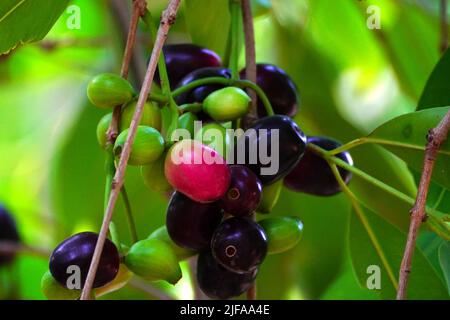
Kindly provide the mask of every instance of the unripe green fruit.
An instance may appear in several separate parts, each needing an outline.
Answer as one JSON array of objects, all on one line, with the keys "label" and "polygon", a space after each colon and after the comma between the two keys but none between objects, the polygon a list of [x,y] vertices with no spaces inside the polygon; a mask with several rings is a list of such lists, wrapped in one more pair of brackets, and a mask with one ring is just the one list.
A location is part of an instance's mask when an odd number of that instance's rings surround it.
[{"label": "unripe green fruit", "polygon": [[191,112],[187,112],[180,116],[178,120],[178,128],[187,130],[190,134],[191,139],[195,134],[194,129],[194,124],[198,119],[198,118],[195,114]]},{"label": "unripe green fruit", "polygon": [[108,113],[102,117],[97,126],[96,135],[97,133],[97,139],[100,146],[104,149],[106,148],[107,136],[106,137],[107,132],[112,120],[112,113]]},{"label": "unripe green fruit", "polygon": [[122,288],[126,285],[133,276],[133,274],[124,264],[120,264],[119,270],[118,273],[113,281],[102,287],[95,289],[95,295],[96,297],[100,297],[109,293],[120,290]]},{"label": "unripe green fruit", "polygon": [[[149,164],[157,160],[161,156],[164,151],[164,140],[159,131],[151,127],[143,126],[138,126],[134,142],[132,146],[128,164],[133,165],[144,165]],[[120,156],[128,136],[129,129],[126,129],[117,137],[114,148],[114,153],[116,156]]]},{"label": "unripe green fruit", "polygon": [[194,140],[198,141],[207,146],[215,150],[221,155],[226,158],[226,156],[228,153],[232,137],[228,134],[226,128],[220,124],[216,123],[210,123],[203,126],[200,130],[196,132]]},{"label": "unripe green fruit", "polygon": [[243,116],[247,113],[251,99],[242,89],[234,87],[227,87],[213,92],[203,101],[203,110],[215,120],[218,121],[229,121],[237,119]]},{"label": "unripe green fruit", "polygon": [[281,253],[289,250],[293,248],[300,240],[302,236],[303,230],[303,225],[299,218],[293,217],[274,217],[258,221],[259,225],[263,228],[267,236],[268,244],[268,254],[272,254]]},{"label": "unripe green fruit", "polygon": [[269,185],[265,185],[263,186],[262,195],[262,200],[258,208],[257,207],[257,212],[262,213],[269,213],[271,212],[278,201],[283,185],[283,180],[280,180],[276,182]]},{"label": "unripe green fruit", "polygon": [[87,89],[87,95],[92,104],[101,108],[110,108],[126,103],[131,100],[134,94],[134,90],[131,84],[125,79],[116,74],[108,73],[104,73],[96,76],[89,82]]},{"label": "unripe green fruit", "polygon": [[135,274],[147,280],[152,281],[164,280],[172,284],[176,284],[181,279],[182,275],[178,260],[170,245],[163,241],[158,239],[146,239],[135,243],[125,257],[124,261],[127,267]]},{"label": "unripe green fruit", "polygon": [[170,191],[172,188],[168,182],[165,176],[164,169],[165,158],[165,154],[161,155],[156,161],[147,165],[141,167],[141,174],[145,184],[150,190],[157,192],[163,192]]},{"label": "unripe green fruit", "polygon": [[78,299],[81,295],[81,290],[75,290],[67,289],[54,279],[49,270],[43,276],[41,280],[41,289],[46,298],[50,300],[74,300]]},{"label": "unripe green fruit", "polygon": [[183,260],[192,256],[196,254],[196,252],[192,250],[184,248],[181,247],[174,243],[170,237],[167,230],[166,226],[162,226],[149,235],[148,239],[158,239],[163,241],[167,243],[171,247],[173,251],[176,255],[179,261]]},{"label": "unripe green fruit", "polygon": [[[146,126],[154,128],[159,131],[161,130],[161,112],[159,108],[155,103],[151,102],[146,102],[144,105],[140,125]],[[129,128],[131,124],[137,105],[137,101],[131,101],[122,107],[120,122],[120,131],[122,131]]]}]

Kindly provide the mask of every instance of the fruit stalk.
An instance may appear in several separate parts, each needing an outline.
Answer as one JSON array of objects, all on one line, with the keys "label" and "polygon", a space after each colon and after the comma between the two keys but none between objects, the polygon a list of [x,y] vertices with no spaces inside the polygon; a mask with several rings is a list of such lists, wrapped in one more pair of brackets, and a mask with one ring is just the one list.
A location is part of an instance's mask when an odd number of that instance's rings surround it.
[{"label": "fruit stalk", "polygon": [[220,84],[226,86],[235,86],[241,88],[249,88],[255,91],[259,98],[263,104],[268,115],[275,115],[271,104],[267,96],[261,88],[256,84],[250,81],[246,80],[237,80],[229,79],[218,77],[209,77],[202,79],[193,81],[186,85],[178,88],[172,92],[172,96],[175,97],[199,87],[212,84]]},{"label": "fruit stalk", "polygon": [[171,26],[175,21],[178,10],[181,0],[171,0],[167,8],[163,13],[155,42],[146,74],[140,93],[134,116],[129,130],[129,134],[125,143],[116,173],[112,184],[112,188],[104,218],[92,260],[90,266],[86,282],[81,295],[81,300],[86,300],[90,298],[90,294],[107,234],[110,221],[111,221],[116,203],[122,186],[123,186],[125,173],[128,161],[138,126],[140,122],[144,105],[145,104],[152,85],[158,62],[161,51]]},{"label": "fruit stalk", "polygon": [[[254,25],[253,21],[251,5],[250,0],[241,0],[242,11],[243,21],[245,41],[246,79],[256,84],[257,80],[256,53],[255,44]],[[244,122],[250,124],[257,118],[257,97],[256,93],[252,90],[247,90],[247,92],[251,98],[251,107],[246,117],[245,118]]]},{"label": "fruit stalk", "polygon": [[427,142],[423,169],[418,191],[416,201],[411,211],[411,218],[407,241],[400,269],[399,280],[399,285],[397,293],[397,300],[402,300],[406,299],[407,288],[413,255],[418,231],[420,226],[427,218],[426,209],[426,202],[431,179],[434,167],[435,161],[437,157],[440,146],[444,143],[447,138],[448,133],[450,129],[450,110],[435,129],[431,129],[427,137],[428,142]]},{"label": "fruit stalk", "polygon": [[[329,155],[328,151],[324,150],[316,145],[310,144],[307,147],[328,161],[330,161],[340,167],[349,171],[386,192],[411,205],[414,205],[414,199],[405,194],[357,168],[348,164],[344,161],[334,156]],[[428,227],[445,239],[450,240],[450,230],[444,221],[449,216],[430,207],[426,207],[426,212],[430,215],[430,219],[427,222]]]},{"label": "fruit stalk", "polygon": [[239,26],[240,18],[239,20],[240,10],[240,0],[230,0],[229,7],[230,5],[231,25],[231,52],[229,64],[229,68],[232,73],[232,79],[239,79],[238,63],[239,57]]},{"label": "fruit stalk", "polygon": [[351,202],[355,213],[358,218],[364,227],[385,269],[389,279],[391,282],[394,288],[398,288],[398,283],[394,273],[388,261],[377,237],[368,221],[366,216],[362,208],[356,195],[351,191],[342,178],[340,173],[337,168],[336,164],[335,164],[330,161],[328,162],[335,177],[342,189],[345,194],[347,195]]}]

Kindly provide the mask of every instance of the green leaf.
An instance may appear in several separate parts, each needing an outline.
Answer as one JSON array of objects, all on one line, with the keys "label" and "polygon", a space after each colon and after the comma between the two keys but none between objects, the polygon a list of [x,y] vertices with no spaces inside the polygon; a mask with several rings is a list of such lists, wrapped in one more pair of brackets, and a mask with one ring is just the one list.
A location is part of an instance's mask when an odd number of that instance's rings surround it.
[{"label": "green leaf", "polygon": [[68,4],[69,0],[48,0],[44,1],[38,0],[2,0],[0,6],[0,54],[6,53],[18,45],[40,40],[44,38]]},{"label": "green leaf", "polygon": [[445,52],[443,56],[434,69],[431,75],[426,84],[425,88],[419,101],[417,110],[428,109],[426,108],[449,106],[450,104],[450,49]]},{"label": "green leaf", "polygon": [[199,45],[203,46],[216,52],[223,57],[224,54],[229,32],[230,16],[228,6],[228,0],[217,0],[213,1],[207,0],[186,0],[185,5],[186,25],[193,42]]},{"label": "green leaf", "polygon": [[[368,266],[378,266],[380,269],[381,283],[378,291],[382,299],[394,299],[396,295],[396,289],[398,285],[398,275],[406,239],[406,235],[390,224],[380,218],[375,214],[369,210],[361,210],[361,212],[354,211],[351,217],[349,236],[349,247],[353,266],[362,287],[367,288],[368,278],[373,274],[368,271]],[[410,277],[408,289],[408,299],[448,299],[448,294],[444,284],[436,271],[417,246],[412,263],[412,270]]]},{"label": "green leaf", "polygon": [[[449,85],[450,81],[450,73],[447,71],[450,70],[450,50],[447,50],[435,67],[428,80],[417,107],[417,110],[421,110],[436,107],[450,106],[450,89]],[[433,206],[439,198],[442,192],[447,192],[447,196],[450,191],[449,191],[432,181],[430,185],[427,202],[428,203]],[[443,206],[450,206],[450,197],[446,196],[446,200],[442,197],[441,205],[437,208],[444,212],[445,212],[447,208],[440,208]],[[412,171],[418,182],[420,179],[420,173],[414,170]]]},{"label": "green leaf", "polygon": [[440,246],[439,251],[439,258],[442,270],[443,270],[446,281],[449,294],[450,296],[450,242],[445,242]]},{"label": "green leaf", "polygon": [[[415,112],[404,115],[387,122],[376,129],[368,136],[368,140],[374,142],[379,143],[403,160],[412,168],[420,172],[423,167],[425,145],[426,145],[426,137],[430,129],[434,128],[441,120],[450,109],[450,107],[440,107]],[[433,180],[442,186],[448,189],[450,188],[450,140],[447,140],[441,147],[435,164],[435,168],[433,174]]]}]

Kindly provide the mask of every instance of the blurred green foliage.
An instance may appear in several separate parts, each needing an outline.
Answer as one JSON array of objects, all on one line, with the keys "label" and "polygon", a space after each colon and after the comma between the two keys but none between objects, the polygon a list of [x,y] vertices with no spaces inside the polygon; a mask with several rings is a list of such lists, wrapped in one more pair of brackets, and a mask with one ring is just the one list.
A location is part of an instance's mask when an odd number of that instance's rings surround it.
[{"label": "blurred green foliage", "polygon": [[[64,12],[43,42],[21,46],[0,58],[0,200],[14,211],[24,242],[51,250],[61,240],[78,231],[99,229],[102,218],[104,186],[104,152],[96,145],[96,125],[105,112],[90,105],[86,97],[86,82],[99,72],[118,72],[123,48],[123,40],[116,16],[110,9],[110,1],[72,0],[80,8],[81,29],[69,29],[66,22],[71,13]],[[365,135],[384,122],[415,110],[419,101],[433,101],[421,94],[427,80],[439,58],[439,15],[436,1],[344,0],[271,0],[271,9],[262,10],[256,19],[257,61],[277,64],[291,76],[298,86],[301,98],[301,110],[295,119],[307,134],[331,136],[345,142]],[[258,294],[261,299],[384,299],[393,297],[393,289],[388,283],[377,292],[365,288],[366,266],[380,263],[367,237],[367,231],[355,217],[349,201],[343,194],[325,199],[283,190],[273,215],[296,215],[304,222],[304,237],[296,248],[284,254],[269,256],[262,266],[258,280]],[[349,186],[367,209],[367,216],[384,249],[396,277],[407,230],[410,206],[356,177]],[[223,56],[225,52],[229,19],[226,1],[186,0],[168,42],[194,42],[215,50]],[[448,245],[433,234],[425,233],[419,237],[420,252],[416,254],[410,297],[448,299]],[[414,178],[406,163],[378,146],[366,145],[351,152],[357,167],[412,197],[417,190]],[[129,167],[125,183],[132,203],[140,238],[146,237],[165,222],[166,195],[156,194],[145,187],[138,169]],[[10,286],[18,285],[17,298],[43,299],[39,287],[41,275],[46,271],[48,260],[36,257],[21,256],[12,271],[4,270]],[[449,75],[447,58],[435,82],[433,97],[439,96],[439,106],[450,105],[448,94],[443,100],[441,92],[448,92]],[[192,298],[188,272],[185,264],[183,270],[184,279],[174,289],[162,284],[156,285],[181,298]],[[131,245],[123,204],[119,201],[114,219],[123,242]],[[377,5],[381,11],[381,30],[370,30],[366,25],[369,5]],[[104,298],[150,298],[131,285]],[[155,17],[159,16],[167,1],[149,1],[149,7]],[[141,37],[146,57],[151,49],[147,30],[142,28]],[[445,212],[450,211],[450,195],[447,191],[438,207]],[[435,185],[429,200],[436,201],[443,188]],[[244,65],[243,51],[239,64]]]}]

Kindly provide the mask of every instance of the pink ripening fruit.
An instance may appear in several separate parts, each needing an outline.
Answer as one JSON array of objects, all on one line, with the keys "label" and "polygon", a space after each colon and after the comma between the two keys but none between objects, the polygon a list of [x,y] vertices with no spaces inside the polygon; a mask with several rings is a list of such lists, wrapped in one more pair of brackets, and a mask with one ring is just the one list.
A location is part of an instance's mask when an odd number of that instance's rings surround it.
[{"label": "pink ripening fruit", "polygon": [[168,152],[165,162],[165,174],[168,181],[173,188],[195,201],[202,203],[212,202],[222,198],[229,188],[231,176],[229,168],[224,158],[215,150],[196,141],[185,139],[173,145]]}]

